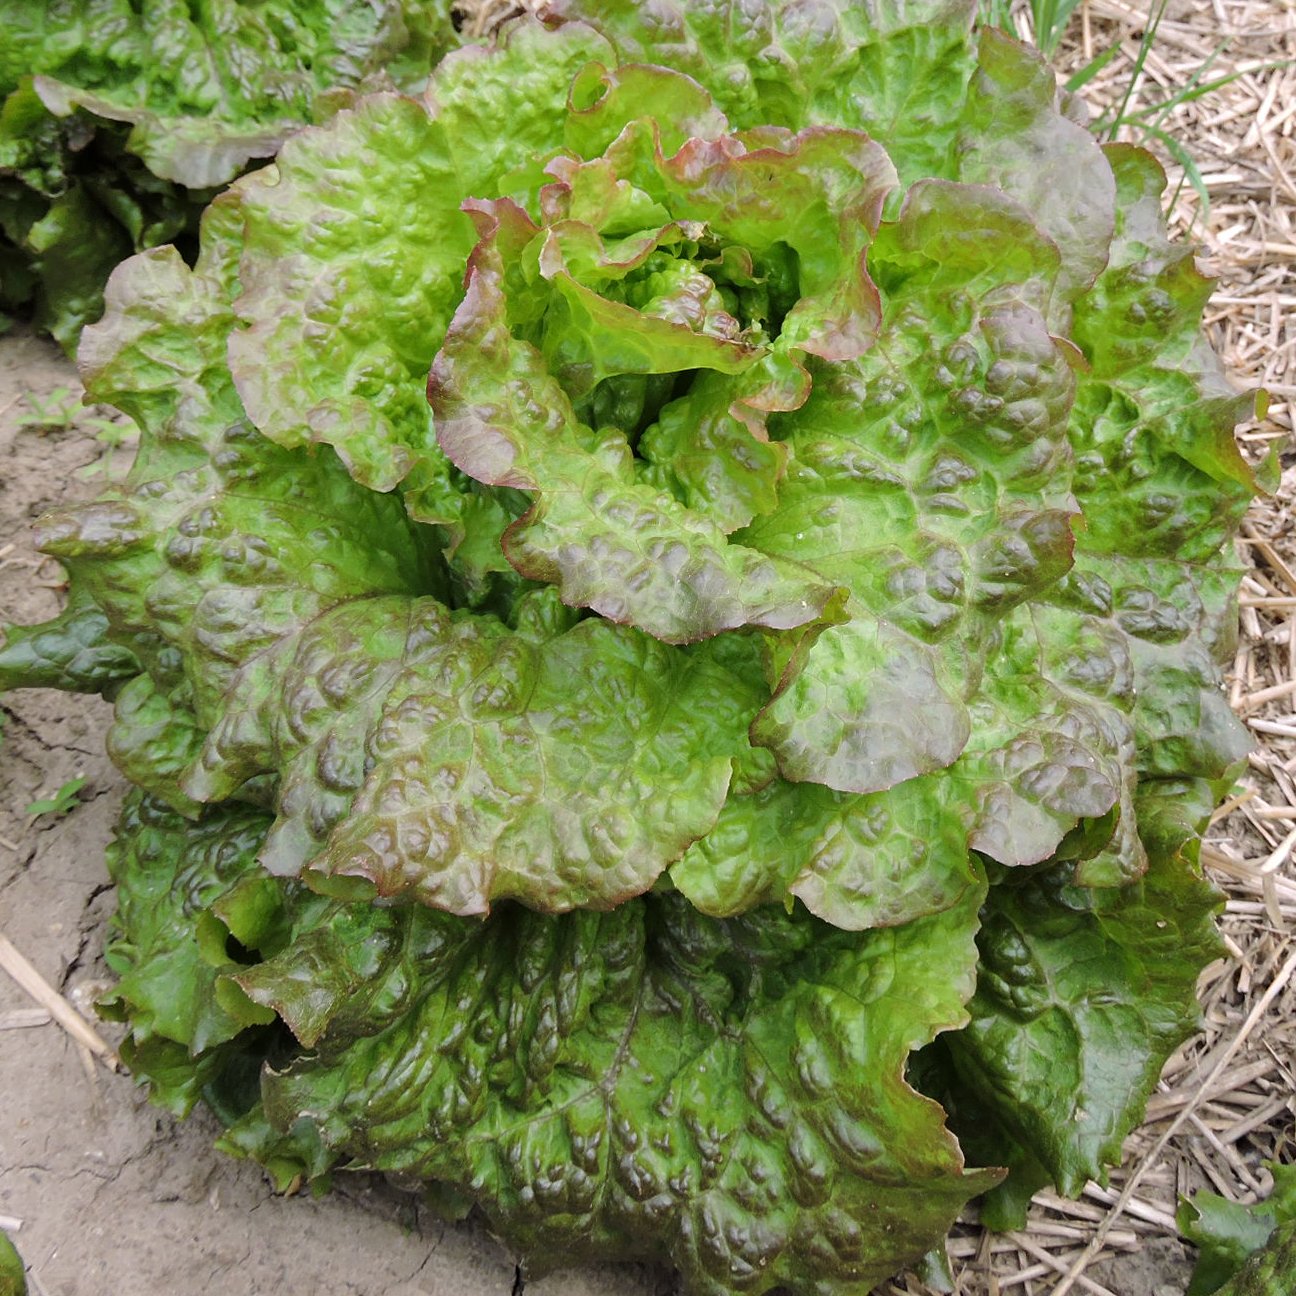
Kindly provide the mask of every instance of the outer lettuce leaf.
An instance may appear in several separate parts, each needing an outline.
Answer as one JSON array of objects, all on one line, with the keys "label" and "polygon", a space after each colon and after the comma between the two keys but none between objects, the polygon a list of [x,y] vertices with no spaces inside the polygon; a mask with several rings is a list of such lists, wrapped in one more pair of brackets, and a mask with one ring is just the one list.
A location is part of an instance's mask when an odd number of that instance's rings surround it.
[{"label": "outer lettuce leaf", "polygon": [[1072,1195],[1119,1157],[1122,1140],[1139,1120],[1148,1094],[1171,1052],[1199,1026],[1195,986],[1202,967],[1222,949],[1212,920],[1222,900],[1195,863],[1199,836],[1217,794],[1208,783],[1158,781],[1146,785],[1138,800],[1139,819],[1150,862],[1145,878],[1122,889],[1086,890],[1069,885],[1066,871],[1049,865],[993,885],[978,940],[980,972],[969,1028],[943,1043],[952,1073],[942,1094],[955,1128],[971,1154],[1005,1159],[1015,1173],[987,1204],[987,1220],[995,1227],[1018,1227],[1034,1189],[1051,1182]]},{"label": "outer lettuce leaf", "polygon": [[0,1234],[0,1296],[26,1296],[28,1288],[26,1283],[24,1263],[6,1234]]},{"label": "outer lettuce leaf", "polygon": [[[274,1016],[239,993],[216,998],[219,974],[237,967],[230,949],[246,960],[264,931],[274,931],[263,919],[276,912],[281,884],[256,878],[256,851],[268,821],[264,815],[242,807],[195,826],[145,798],[133,793],[123,808],[116,840],[108,851],[108,868],[118,888],[118,908],[104,958],[121,980],[99,1003],[104,1016],[130,1024],[119,1051],[134,1073],[148,1082],[153,1099],[177,1114],[187,1114],[201,1097],[213,1100],[224,1078],[242,1073],[242,1088],[266,1055],[270,1035],[261,1028]],[[245,919],[235,923],[242,941],[214,913],[212,906]]]},{"label": "outer lettuce leaf", "polygon": [[98,317],[107,274],[129,252],[191,235],[211,190],[277,150],[287,135],[308,122],[322,120],[358,90],[380,85],[421,86],[442,51],[455,40],[444,0],[316,0],[290,5],[221,0],[195,7],[164,0],[68,0],[0,0],[0,261],[5,262],[5,294],[9,308],[33,307],[35,323],[72,351],[82,326]]},{"label": "outer lettuce leaf", "polygon": [[717,823],[671,870],[671,881],[701,912],[728,917],[765,904],[800,898],[812,912],[839,927],[856,930],[899,925],[957,905],[979,878],[979,869],[967,846],[968,828],[953,790],[936,775],[911,779],[885,793],[849,797],[812,784],[793,784],[779,779],[727,801]]},{"label": "outer lettuce leaf", "polygon": [[9,627],[0,654],[0,692],[14,686],[63,688],[71,691],[112,693],[119,683],[139,673],[140,666],[131,651],[107,640],[107,619],[84,587],[76,585],[64,610],[56,619],[31,627]]},{"label": "outer lettuce leaf", "polygon": [[[695,1292],[767,1291],[789,1282],[839,1296],[877,1281],[937,1240],[965,1199],[996,1181],[996,1172],[967,1173],[936,1105],[908,1086],[902,1072],[909,1051],[959,1023],[972,978],[979,878],[960,907],[902,928],[859,937],[772,910],[727,923],[701,918],[679,897],[646,897],[604,914],[543,917],[506,905],[483,927],[418,906],[389,908],[320,902],[255,870],[256,814],[220,811],[198,829],[146,801],[127,805],[113,859],[123,899],[111,958],[125,976],[108,1007],[133,1018],[126,1053],[160,1098],[184,1109],[200,1087],[234,1125],[222,1145],[263,1159],[283,1182],[321,1176],[338,1160],[436,1179],[443,1194],[482,1206],[495,1228],[544,1267],[555,1239],[591,1254],[639,1255],[668,1250]],[[268,1059],[259,1094],[240,1077],[258,1055]],[[269,1015],[286,1022],[298,1044],[260,1024]]]},{"label": "outer lettuce leaf", "polygon": [[957,1064],[979,1071],[977,1085],[1011,1127],[1026,1131],[1029,1144],[1064,1193],[1073,1194],[1119,1154],[1120,1143],[1137,1120],[1143,1101],[1131,1104],[1130,1094],[1147,1094],[1172,1050],[1198,1027],[1194,989],[1199,970],[1220,947],[1210,919],[1218,906],[1218,894],[1187,871],[1153,861],[1146,880],[1131,894],[1103,903],[1072,895],[1056,897],[1057,917],[1050,923],[1040,894],[1001,887],[980,938],[983,973],[971,1025],[953,1049]]},{"label": "outer lettuce leaf", "polygon": [[1277,1225],[1264,1246],[1250,1257],[1242,1269],[1219,1290],[1220,1296],[1280,1296],[1296,1264],[1296,1222],[1290,1219]]},{"label": "outer lettuce leaf", "polygon": [[[268,824],[265,815],[247,808],[197,825],[186,823],[145,798],[133,797],[123,811],[117,841],[109,853],[109,870],[120,890],[113,924],[116,934],[105,956],[120,980],[99,1004],[104,1015],[131,1023],[128,1051],[147,1050],[156,1039],[184,1046],[195,1056],[231,1039],[248,1025],[267,1018],[252,1005],[233,1015],[216,999],[215,986],[220,972],[238,967],[223,942],[204,942],[194,920],[214,904],[249,906],[250,897],[276,893],[277,887],[257,879],[256,850]],[[254,948],[249,925],[235,924]]]},{"label": "outer lettuce leaf", "polygon": [[1113,232],[1115,188],[1111,171],[1090,132],[1058,112],[1056,74],[1043,58],[991,27],[980,34],[977,72],[972,81],[961,124],[958,147],[959,179],[998,186],[1030,210],[1041,229],[1050,237],[1061,254],[1060,291],[1066,300],[1074,300],[1103,270]]},{"label": "outer lettuce leaf", "polygon": [[[89,396],[124,407],[144,429],[144,444],[125,484],[43,520],[40,536],[46,551],[57,554],[105,612],[112,638],[133,648],[160,684],[188,683],[198,715],[209,715],[240,662],[330,605],[358,594],[418,589],[430,578],[399,504],[356,487],[331,455],[296,458],[270,444],[248,426],[222,361],[232,318],[226,298],[229,269],[214,251],[191,273],[172,249],[159,249],[130,262],[112,279],[107,319],[88,333],[82,361]],[[228,208],[214,213],[213,224],[228,218]]]}]

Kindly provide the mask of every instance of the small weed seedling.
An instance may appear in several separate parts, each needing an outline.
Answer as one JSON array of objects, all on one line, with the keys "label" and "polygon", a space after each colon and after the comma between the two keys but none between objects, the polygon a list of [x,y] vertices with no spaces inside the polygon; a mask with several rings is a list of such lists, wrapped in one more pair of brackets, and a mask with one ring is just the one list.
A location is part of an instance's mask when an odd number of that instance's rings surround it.
[{"label": "small weed seedling", "polygon": [[17,426],[19,430],[32,430],[42,433],[71,430],[82,407],[81,396],[66,386],[60,386],[44,397],[30,391],[25,394],[24,399],[28,407],[28,412],[18,417]]},{"label": "small weed seedling", "polygon": [[35,800],[26,808],[26,813],[35,819],[49,814],[59,818],[71,811],[78,802],[78,794],[87,782],[86,777],[80,775],[64,783],[52,797]]}]

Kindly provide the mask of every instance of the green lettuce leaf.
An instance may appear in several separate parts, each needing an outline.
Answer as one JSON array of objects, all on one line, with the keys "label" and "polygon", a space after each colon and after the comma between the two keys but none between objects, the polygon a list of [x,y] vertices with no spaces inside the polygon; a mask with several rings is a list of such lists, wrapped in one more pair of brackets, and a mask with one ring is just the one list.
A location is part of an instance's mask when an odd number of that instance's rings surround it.
[{"label": "green lettuce leaf", "polygon": [[1196,842],[1216,796],[1210,785],[1159,781],[1140,791],[1138,807],[1150,864],[1144,878],[1123,888],[1083,889],[1071,885],[1066,869],[1055,865],[1011,875],[992,887],[978,938],[980,970],[970,1026],[942,1043],[952,1076],[944,1096],[956,1131],[973,1156],[995,1155],[1013,1167],[1014,1175],[986,1206],[991,1227],[1018,1227],[1032,1192],[1049,1181],[1071,1195],[1119,1158],[1122,1141],[1139,1120],[1147,1096],[1173,1050],[1199,1026],[1195,987],[1201,968],[1223,949],[1212,920],[1223,899],[1196,865]]},{"label": "green lettuce leaf", "polygon": [[0,1296],[26,1296],[27,1289],[24,1264],[16,1249],[6,1234],[0,1233]]},{"label": "green lettuce leaf", "polygon": [[[117,404],[138,421],[145,441],[124,485],[111,487],[96,500],[45,517],[39,534],[46,551],[57,554],[105,613],[111,638],[130,646],[160,684],[188,683],[197,715],[209,716],[240,662],[335,603],[357,595],[422,588],[436,581],[397,502],[360,489],[328,452],[309,459],[280,450],[249,427],[222,360],[232,318],[226,297],[229,269],[214,252],[190,272],[173,249],[158,249],[133,260],[113,277],[105,321],[87,332],[81,363],[90,399]],[[213,208],[213,226],[231,210]]]},{"label": "green lettuce leaf", "polygon": [[71,352],[82,327],[98,317],[108,272],[129,253],[194,234],[199,211],[215,187],[232,180],[254,160],[271,157],[291,132],[330,115],[358,92],[393,84],[416,90],[455,37],[446,0],[313,0],[289,5],[223,0],[195,7],[154,0],[132,4],[125,0],[0,0],[0,260],[14,262],[4,279],[12,307],[31,306],[36,327],[49,331]]},{"label": "green lettuce leaf", "polygon": [[[441,1194],[481,1206],[498,1232],[539,1259],[538,1241],[557,1237],[592,1254],[670,1253],[696,1292],[766,1291],[809,1275],[819,1290],[844,1292],[877,1281],[936,1241],[966,1198],[996,1182],[997,1172],[966,1172],[938,1108],[904,1081],[908,1053],[961,1021],[972,978],[979,878],[956,910],[863,938],[773,910],[726,923],[699,917],[680,897],[650,896],[605,913],[547,917],[503,905],[485,926],[418,906],[387,908],[322,901],[260,873],[253,860],[264,816],[221,810],[195,827],[150,801],[130,801],[111,860],[122,898],[110,958],[124,978],[105,1006],[133,1022],[124,1053],[158,1098],[184,1110],[200,1090],[232,1126],[221,1145],[265,1160],[282,1183],[324,1175],[334,1163],[400,1170],[438,1181]],[[259,1057],[266,1060],[259,1088],[246,1082]]]},{"label": "green lettuce leaf", "polygon": [[[251,159],[272,156],[289,132],[316,117],[320,98],[359,87],[390,60],[403,53],[416,80],[436,60],[428,11],[437,12],[436,4],[409,4],[408,11],[417,18],[412,32],[396,0],[348,0],[267,7],[225,0],[197,9],[149,1],[141,7],[121,0],[76,0],[63,6],[7,0],[0,7],[0,31],[5,51],[0,64],[0,92],[26,74],[36,72],[35,89],[50,112],[65,117],[79,107],[97,117],[131,124],[130,148],[156,176],[192,188],[205,188],[231,181]],[[445,43],[449,25],[446,13],[439,41]]]},{"label": "green lettuce leaf", "polygon": [[1260,1250],[1254,1252],[1239,1271],[1219,1290],[1220,1296],[1281,1296],[1296,1263],[1296,1221],[1289,1219],[1278,1224]]},{"label": "green lettuce leaf", "polygon": [[[567,95],[574,73],[608,47],[590,31],[573,27],[551,41],[526,24],[498,49],[466,49],[445,61],[425,103],[387,95],[367,98],[326,132],[304,132],[286,145],[273,167],[243,182],[242,292],[237,305],[240,327],[230,340],[230,365],[250,416],[259,430],[286,448],[318,442],[333,445],[361,483],[380,492],[406,482],[415,515],[432,522],[456,522],[460,508],[432,430],[422,384],[462,292],[464,265],[476,239],[471,221],[458,208],[464,195],[493,196],[519,171],[560,144]],[[381,172],[400,177],[404,188],[375,202],[366,178]]]},{"label": "green lettuce leaf", "polygon": [[76,585],[64,610],[56,619],[31,627],[9,626],[5,631],[5,643],[0,649],[0,692],[15,686],[60,688],[78,692],[102,692],[110,696],[116,687],[139,673],[141,666],[129,650],[107,639],[107,620],[84,586]]},{"label": "green lettuce leaf", "polygon": [[1266,1161],[1274,1181],[1273,1191],[1265,1201],[1254,1205],[1236,1203],[1204,1189],[1180,1201],[1175,1220],[1182,1235],[1199,1248],[1198,1260],[1185,1296],[1210,1296],[1221,1289],[1238,1272],[1252,1255],[1260,1251],[1281,1226],[1296,1223],[1296,1167]]}]

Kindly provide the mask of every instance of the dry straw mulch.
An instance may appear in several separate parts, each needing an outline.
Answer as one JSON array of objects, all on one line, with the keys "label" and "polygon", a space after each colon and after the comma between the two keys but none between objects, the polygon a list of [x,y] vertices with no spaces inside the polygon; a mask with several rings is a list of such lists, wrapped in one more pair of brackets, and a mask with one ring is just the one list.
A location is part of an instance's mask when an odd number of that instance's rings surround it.
[{"label": "dry straw mulch", "polygon": [[[1165,101],[1183,86],[1242,73],[1237,79],[1169,112],[1161,125],[1195,160],[1209,198],[1209,208],[1158,142],[1124,128],[1119,137],[1146,144],[1167,163],[1173,228],[1199,245],[1203,266],[1219,280],[1206,325],[1239,384],[1269,392],[1268,416],[1240,430],[1244,447],[1258,455],[1277,440],[1284,468],[1280,490],[1251,509],[1237,547],[1244,566],[1239,645],[1231,676],[1231,701],[1256,741],[1240,790],[1216,813],[1202,858],[1228,897],[1222,928],[1229,955],[1206,970],[1199,985],[1206,1030],[1169,1060],[1143,1125],[1126,1143],[1124,1162],[1105,1188],[1090,1183],[1078,1203],[1038,1194],[1025,1232],[992,1237],[964,1227],[951,1243],[959,1296],[1132,1296],[1098,1282],[1094,1270],[1104,1256],[1178,1235],[1174,1217],[1178,1197],[1203,1187],[1244,1203],[1264,1198],[1272,1185],[1262,1161],[1296,1159],[1296,793],[1296,458],[1291,437],[1296,406],[1296,0],[1171,0],[1126,111]],[[1148,15],[1147,1],[1085,0],[1058,59],[1065,75],[1117,42],[1123,52],[1081,92],[1096,116],[1125,96]],[[887,1296],[928,1291],[911,1280],[887,1285]],[[1023,2],[1017,12],[1021,35],[1029,35],[1029,15]],[[1179,1293],[1179,1283],[1153,1284],[1151,1292]]]}]

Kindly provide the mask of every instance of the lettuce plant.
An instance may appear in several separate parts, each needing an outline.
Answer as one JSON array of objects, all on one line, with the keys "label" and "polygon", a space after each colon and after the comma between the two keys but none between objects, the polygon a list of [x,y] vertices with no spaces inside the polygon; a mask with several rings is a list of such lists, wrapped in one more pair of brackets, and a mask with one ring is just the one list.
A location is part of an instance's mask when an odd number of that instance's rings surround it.
[{"label": "lettuce plant", "polygon": [[365,88],[420,86],[450,40],[449,3],[439,0],[223,0],[197,5],[157,0],[0,0],[0,313],[22,310],[71,350],[84,324],[100,315],[103,285],[113,267],[131,252],[192,235],[205,202],[255,160],[272,156],[288,133],[309,122],[322,120]]},{"label": "lettuce plant", "polygon": [[89,395],[138,421],[142,448],[127,483],[42,522],[41,544],[71,571],[73,596],[60,621],[9,633],[0,685],[53,684],[115,694],[110,751],[135,785],[108,860],[119,894],[106,1013],[128,1024],[122,1056],[173,1111],[205,1099],[228,1125],[221,1146],[263,1162],[282,1186],[360,1167],[428,1183],[445,1211],[476,1209],[529,1257],[667,1257],[693,1293],[857,1293],[933,1248],[970,1197],[1006,1225],[1042,1183],[1073,1193],[1116,1156],[1168,1054],[1195,1029],[1194,978],[1218,950],[1197,836],[1247,744],[1219,689],[1235,618],[1231,536],[1257,484],[1232,435],[1253,402],[1232,393],[1199,329],[1209,283],[1164,229],[1160,167],[1137,148],[1099,145],[1060,109],[1053,76],[1036,55],[992,29],[975,35],[963,0],[679,4],[562,0],[545,19],[446,58],[423,99],[378,93],[288,141],[274,164],[237,182],[207,209],[196,266],[161,248],[121,266],[79,356]]}]

